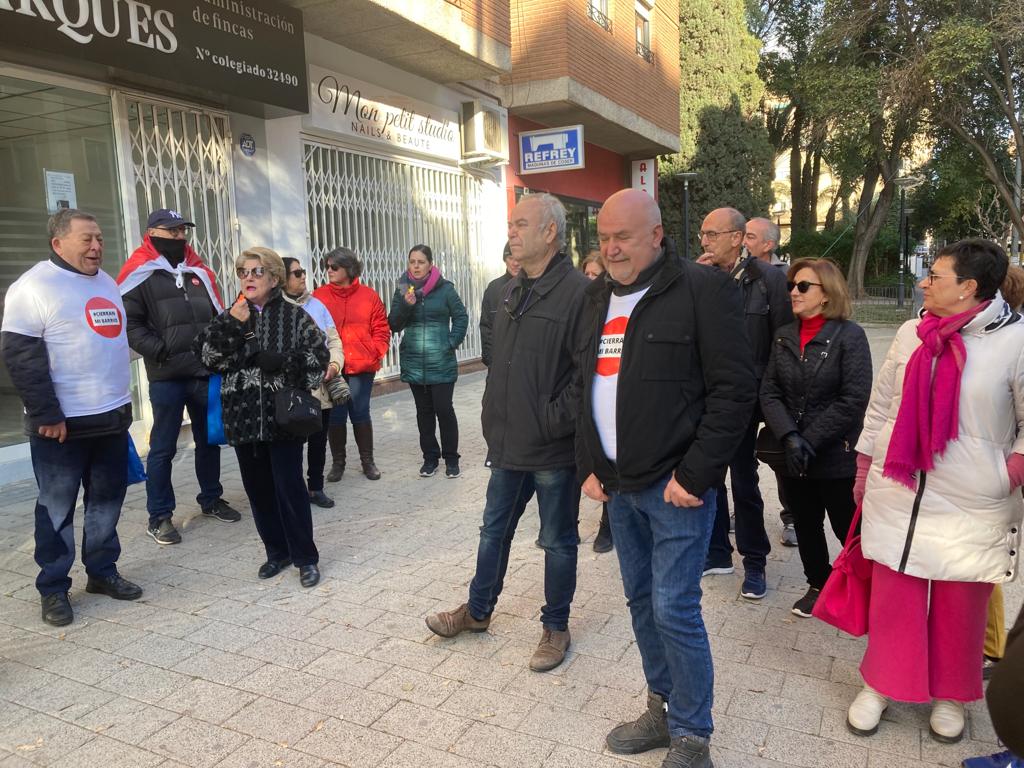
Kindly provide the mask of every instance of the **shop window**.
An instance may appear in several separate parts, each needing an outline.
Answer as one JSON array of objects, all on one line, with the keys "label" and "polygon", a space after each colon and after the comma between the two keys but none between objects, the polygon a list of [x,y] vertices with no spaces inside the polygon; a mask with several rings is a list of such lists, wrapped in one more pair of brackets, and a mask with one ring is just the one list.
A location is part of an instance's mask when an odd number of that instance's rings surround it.
[{"label": "shop window", "polygon": [[[4,183],[0,185],[0,296],[5,296],[10,285],[34,264],[50,257],[46,226],[51,202],[64,207],[76,207],[96,216],[105,240],[103,269],[114,277],[126,258],[110,102],[108,94],[83,91],[30,80],[0,75],[0,177]],[[5,367],[0,364],[0,447],[25,442],[22,427],[22,406]],[[0,318],[4,308],[0,301]]]}]

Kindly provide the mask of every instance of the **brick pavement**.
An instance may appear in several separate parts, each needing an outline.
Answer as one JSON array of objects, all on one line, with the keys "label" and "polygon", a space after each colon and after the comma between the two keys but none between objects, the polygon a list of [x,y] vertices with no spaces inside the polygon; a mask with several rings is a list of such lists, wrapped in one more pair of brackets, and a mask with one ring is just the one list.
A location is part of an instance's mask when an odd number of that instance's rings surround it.
[{"label": "brick pavement", "polygon": [[[235,526],[204,519],[195,504],[190,451],[176,465],[182,545],[159,548],[145,534],[144,487],[131,487],[122,518],[122,573],[146,588],[142,600],[125,604],[85,593],[81,565],[73,569],[75,622],[63,629],[41,624],[32,551],[33,485],[17,484],[0,491],[0,768],[46,765],[62,768],[332,766],[403,768],[660,766],[664,751],[624,759],[603,751],[603,735],[620,720],[643,711],[644,683],[613,554],[595,555],[590,548],[600,509],[586,500],[582,507],[579,582],[571,624],[574,643],[567,663],[550,674],[534,674],[526,666],[539,635],[543,556],[533,545],[537,516],[528,511],[512,551],[506,587],[489,633],[448,640],[433,637],[422,621],[427,613],[463,602],[472,570],[486,478],[478,423],[482,376],[466,376],[457,388],[464,457],[462,479],[419,479],[413,404],[404,392],[373,400],[382,481],[372,483],[350,469],[341,483],[329,486],[339,505],[314,512],[324,580],[316,589],[302,590],[294,569],[264,583],[255,577],[263,552],[248,512]],[[770,594],[757,604],[738,598],[739,575],[705,578],[704,612],[716,663],[714,760],[719,768],[786,766],[857,768],[956,766],[964,756],[996,751],[995,737],[982,705],[970,707],[969,739],[956,746],[940,746],[927,735],[927,708],[893,705],[875,738],[855,738],[844,728],[844,711],[857,689],[862,642],[788,612],[804,586],[796,553],[773,544],[768,573]],[[247,510],[232,454],[225,451],[223,476],[228,500]],[[763,476],[768,509],[775,510],[773,479]],[[1016,611],[1022,589],[1008,589],[1009,612]],[[779,537],[778,517],[768,513],[772,541]]]}]

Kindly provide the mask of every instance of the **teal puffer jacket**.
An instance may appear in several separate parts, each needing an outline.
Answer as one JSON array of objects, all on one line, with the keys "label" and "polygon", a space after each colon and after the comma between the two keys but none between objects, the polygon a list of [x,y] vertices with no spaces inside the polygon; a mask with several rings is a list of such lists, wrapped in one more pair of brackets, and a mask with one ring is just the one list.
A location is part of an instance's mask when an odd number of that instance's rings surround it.
[{"label": "teal puffer jacket", "polygon": [[468,326],[468,314],[452,282],[442,278],[431,292],[411,306],[404,301],[401,288],[397,288],[392,299],[388,320],[393,333],[405,330],[400,346],[401,381],[409,383],[424,385],[450,383],[456,381],[458,373],[455,351],[464,340]]}]

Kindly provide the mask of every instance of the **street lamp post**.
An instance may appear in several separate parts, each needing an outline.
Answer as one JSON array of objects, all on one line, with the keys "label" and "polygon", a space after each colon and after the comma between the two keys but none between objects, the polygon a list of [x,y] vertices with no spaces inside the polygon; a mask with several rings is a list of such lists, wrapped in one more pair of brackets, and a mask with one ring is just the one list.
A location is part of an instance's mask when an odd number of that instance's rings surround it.
[{"label": "street lamp post", "polygon": [[906,219],[906,210],[905,206],[906,196],[906,190],[911,189],[923,183],[923,178],[914,176],[905,176],[894,179],[894,183],[899,187],[900,193],[899,224],[899,266],[897,296],[897,306],[903,309],[905,298],[905,284],[906,262],[909,234]]},{"label": "street lamp post", "polygon": [[683,246],[684,258],[688,260],[690,256],[690,231],[688,215],[689,203],[689,182],[698,175],[694,172],[684,172],[675,174],[676,178],[682,179],[683,183],[682,215],[683,219]]}]

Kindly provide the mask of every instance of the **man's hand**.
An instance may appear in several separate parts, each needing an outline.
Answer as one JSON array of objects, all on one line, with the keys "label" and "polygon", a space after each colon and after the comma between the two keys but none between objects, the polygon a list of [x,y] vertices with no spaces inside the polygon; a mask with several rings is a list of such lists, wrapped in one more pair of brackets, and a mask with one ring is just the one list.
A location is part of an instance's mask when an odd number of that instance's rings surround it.
[{"label": "man's hand", "polygon": [[67,438],[67,430],[65,421],[61,421],[60,423],[52,425],[43,425],[38,428],[38,432],[43,438],[57,439],[59,443],[65,442]]},{"label": "man's hand", "polygon": [[714,266],[711,254],[705,253],[696,258],[696,263],[709,266]]},{"label": "man's hand", "polygon": [[692,508],[701,506],[703,502],[699,497],[695,496],[690,493],[678,483],[673,474],[667,484],[663,495],[664,501],[678,507],[683,507]]},{"label": "man's hand", "polygon": [[246,323],[250,317],[250,311],[246,299],[241,296],[230,309],[230,315],[241,323]]},{"label": "man's hand", "polygon": [[582,485],[582,491],[587,497],[597,501],[605,502],[609,501],[609,497],[605,493],[602,485],[595,474],[591,473]]}]

